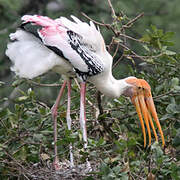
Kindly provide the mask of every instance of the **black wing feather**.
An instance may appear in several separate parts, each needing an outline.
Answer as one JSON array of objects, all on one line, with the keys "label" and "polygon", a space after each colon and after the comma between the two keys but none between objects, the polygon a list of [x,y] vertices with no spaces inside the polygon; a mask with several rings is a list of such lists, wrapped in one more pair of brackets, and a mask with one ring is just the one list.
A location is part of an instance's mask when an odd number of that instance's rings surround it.
[{"label": "black wing feather", "polygon": [[72,49],[78,53],[81,58],[86,64],[88,67],[88,72],[83,72],[76,68],[75,69],[76,72],[80,78],[84,81],[86,80],[88,76],[92,76],[96,75],[100,73],[104,70],[104,66],[101,61],[96,57],[98,56],[93,55],[92,51],[90,51],[88,47],[85,46],[82,42],[82,37],[76,33],[70,30],[66,32],[67,33],[69,37],[69,44],[70,44]]}]

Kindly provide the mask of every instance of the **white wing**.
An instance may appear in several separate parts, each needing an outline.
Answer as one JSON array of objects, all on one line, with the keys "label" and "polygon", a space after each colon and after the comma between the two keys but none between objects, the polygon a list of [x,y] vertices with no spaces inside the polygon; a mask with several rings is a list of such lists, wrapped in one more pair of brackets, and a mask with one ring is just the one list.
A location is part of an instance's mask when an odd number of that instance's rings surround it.
[{"label": "white wing", "polygon": [[[64,64],[66,62],[70,62],[74,68],[77,74],[82,80],[86,80],[88,76],[92,76],[102,72],[104,69],[104,65],[101,56],[105,50],[105,46],[104,41],[100,33],[92,22],[89,24],[80,21],[80,20],[73,16],[74,22],[71,21],[63,17],[53,20],[47,17],[39,16],[35,15],[33,16],[27,15],[22,17],[23,22],[20,28],[27,33],[31,34],[32,38],[35,38],[40,40],[43,47],[44,43],[44,49],[48,49],[52,50],[49,54],[49,51],[44,52],[43,56],[48,56],[52,55],[52,51],[59,55],[61,60],[64,59]],[[38,62],[34,65],[37,73],[34,73],[33,77],[37,76],[43,69],[43,73],[47,70],[55,67],[53,66],[59,65],[56,58],[53,57],[50,61],[50,59],[40,67]],[[15,67],[21,69],[20,65],[25,66],[26,61],[19,60],[19,58],[14,58],[12,54],[15,54],[10,52],[10,48],[9,47],[6,54],[12,59],[17,66]],[[29,62],[35,58],[39,61],[37,56],[31,58],[30,54]],[[21,47],[22,54],[25,54],[26,52],[22,46]],[[22,38],[21,43],[24,42],[27,40]],[[37,43],[33,43],[37,46],[37,51],[38,51],[38,47]],[[23,46],[27,46],[25,42]],[[39,49],[43,49],[40,45]],[[12,42],[11,47],[14,46]],[[62,62],[61,64],[63,69]]]},{"label": "white wing", "polygon": [[84,44],[88,46],[98,53],[99,51],[103,51],[105,47],[104,39],[103,38],[100,32],[100,31],[97,30],[93,22],[91,21],[90,20],[90,25],[85,22],[80,21],[77,17],[73,16],[71,16],[74,21],[74,22],[64,17],[61,17],[55,20],[57,22],[61,25],[63,24],[65,27],[82,36],[82,40]]},{"label": "white wing", "polygon": [[43,74],[52,69],[55,67],[63,67],[59,70],[62,74],[66,74],[68,72],[72,71],[72,66],[57,55],[52,51],[46,47],[44,45],[39,39],[35,37],[31,34],[22,30],[18,30],[14,33],[10,33],[10,38],[12,42],[8,43],[7,47],[6,54],[10,59],[13,63],[11,70],[15,72],[19,77],[31,79]]},{"label": "white wing", "polygon": [[95,27],[95,26],[91,21],[90,26],[86,23],[80,21],[80,20],[73,16],[74,22],[62,17],[54,21],[58,24],[55,26],[51,26],[43,27],[38,33],[43,42],[47,47],[55,49],[56,47],[56,52],[60,51],[64,58],[68,60],[73,66],[76,72],[82,80],[86,80],[88,76],[92,76],[102,72],[104,68],[104,65],[101,56],[102,52],[106,50],[105,49],[104,41],[99,31]]}]

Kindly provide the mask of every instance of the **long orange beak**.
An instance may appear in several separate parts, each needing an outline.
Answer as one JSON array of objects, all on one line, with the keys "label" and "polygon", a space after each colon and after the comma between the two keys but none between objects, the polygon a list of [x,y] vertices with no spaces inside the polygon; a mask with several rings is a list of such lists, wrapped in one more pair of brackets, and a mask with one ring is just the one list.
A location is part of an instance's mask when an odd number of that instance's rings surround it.
[{"label": "long orange beak", "polygon": [[142,79],[133,78],[129,78],[125,81],[128,83],[132,85],[133,85],[132,95],[131,98],[132,102],[135,106],[137,113],[139,117],[142,129],[144,140],[144,148],[146,145],[146,135],[144,123],[145,120],[145,123],[147,130],[149,138],[149,147],[151,144],[151,132],[150,127],[151,127],[156,140],[158,143],[158,138],[154,125],[152,118],[152,116],[160,133],[162,140],[162,146],[166,145],[165,144],[164,136],[162,131],[161,127],[157,114],[153,100],[151,93],[151,89],[149,85],[146,81]]}]

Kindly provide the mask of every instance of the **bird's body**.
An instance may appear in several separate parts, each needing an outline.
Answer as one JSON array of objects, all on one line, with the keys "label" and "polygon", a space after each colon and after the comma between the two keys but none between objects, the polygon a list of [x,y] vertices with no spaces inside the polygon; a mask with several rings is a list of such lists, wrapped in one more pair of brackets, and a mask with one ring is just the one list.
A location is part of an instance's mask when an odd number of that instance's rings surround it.
[{"label": "bird's body", "polygon": [[[90,45],[98,43],[93,42],[89,42],[85,38],[81,37],[82,42],[78,42],[78,36],[74,36],[74,40],[77,47],[75,50],[71,47],[70,43],[71,38],[68,34],[68,29],[71,33],[73,31],[59,25],[61,20],[62,21],[73,29],[70,21],[64,18],[56,20],[59,23],[52,22],[45,24],[43,21],[47,20],[47,18],[42,18],[42,23],[41,21],[35,26],[32,22],[32,26],[29,16],[24,16],[22,19],[28,20],[28,22],[22,24],[20,29],[14,33],[10,35],[10,39],[17,42],[8,44],[8,49],[6,53],[14,63],[12,70],[16,72],[16,74],[23,78],[31,79],[38,76],[43,74],[50,70],[54,71],[67,77],[73,77],[77,75],[82,81],[89,81],[96,85],[97,89],[108,96],[113,97],[119,97],[123,92],[123,88],[117,88],[121,86],[119,86],[115,79],[112,75],[111,69],[112,65],[112,57],[107,51],[102,37],[100,33],[96,30],[94,26],[91,27],[85,23],[79,22],[81,24],[77,28],[82,24],[85,24],[84,27],[86,33],[82,33],[85,37],[90,35],[93,37],[99,36],[100,42],[95,46]],[[123,84],[128,85],[124,80],[118,80]],[[90,27],[92,28],[87,32],[86,31]],[[43,27],[44,24],[46,25],[44,30]],[[26,63],[24,63],[24,59],[26,59]],[[78,30],[74,31],[78,33]],[[49,26],[52,27],[50,30]],[[83,50],[84,52],[84,58],[83,55]],[[83,32],[81,30],[79,33]],[[58,31],[55,29],[59,29]]]},{"label": "bird's body", "polygon": [[[144,145],[146,145],[145,130],[142,115],[143,114],[149,137],[149,145],[151,140],[151,134],[149,124],[151,125],[156,139],[157,140],[156,132],[152,120],[151,115],[153,116],[161,135],[164,145],[164,139],[160,124],[159,123],[154,105],[151,94],[150,86],[148,85],[146,81],[132,77],[124,78],[126,79],[116,80],[112,74],[112,56],[107,52],[104,40],[99,30],[97,30],[94,24],[90,21],[90,25],[77,19],[76,17],[72,16],[74,22],[71,21],[63,17],[53,20],[47,17],[34,15],[34,16],[26,15],[22,17],[22,24],[18,30],[14,33],[9,35],[12,42],[8,44],[8,48],[6,53],[13,63],[12,70],[21,77],[31,79],[45,73],[50,70],[54,71],[65,76],[67,78],[76,77],[80,80],[81,84],[80,117],[80,121],[83,132],[84,141],[87,142],[87,138],[85,118],[85,83],[88,81],[94,84],[99,91],[108,96],[113,97],[118,97],[121,95],[129,96],[136,108],[142,126],[144,138]],[[57,106],[65,86],[66,82],[62,86],[59,96],[55,105],[54,115],[56,114]],[[69,121],[69,125],[71,124],[70,115],[70,100],[68,100],[67,120]],[[68,97],[70,97],[70,81],[68,80]],[[56,136],[54,140],[56,142]],[[55,154],[57,154],[56,149]]]},{"label": "bird's body", "polygon": [[[68,20],[64,18],[60,19],[56,22],[46,17],[36,16],[31,17],[26,15],[21,19],[25,21],[21,26],[19,30],[14,33],[10,35],[11,40],[18,41],[9,45],[7,52],[8,56],[16,55],[17,57],[14,61],[15,72],[18,72],[19,77],[33,78],[46,72],[49,70],[54,70],[61,74],[65,74],[66,76],[70,76],[75,73],[78,75],[81,80],[86,81],[89,76],[95,75],[99,73],[103,70],[104,66],[101,57],[101,52],[97,47],[97,49],[89,47],[89,44],[86,44],[86,40],[83,36],[78,34],[67,27],[64,27],[64,25],[59,25],[61,20],[61,23],[67,24]],[[26,63],[24,63],[24,56],[30,56],[30,55],[34,56],[26,59]],[[9,52],[12,48],[14,51],[15,47],[9,48],[16,45],[17,51]],[[18,60],[22,64],[24,64],[24,68],[18,64]],[[27,71],[31,66],[33,67],[32,72]],[[97,33],[93,26],[91,29]],[[47,23],[48,19],[51,22]],[[37,58],[39,59],[37,63]],[[72,26],[71,24],[68,26]],[[40,66],[37,65],[40,64]]]}]

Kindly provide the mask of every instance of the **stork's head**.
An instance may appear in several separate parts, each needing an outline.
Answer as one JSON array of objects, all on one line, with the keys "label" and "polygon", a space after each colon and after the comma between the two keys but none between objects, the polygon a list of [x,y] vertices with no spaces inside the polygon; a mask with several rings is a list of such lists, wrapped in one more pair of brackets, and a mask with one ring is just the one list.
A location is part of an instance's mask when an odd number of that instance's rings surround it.
[{"label": "stork's head", "polygon": [[130,97],[132,102],[133,103],[135,107],[140,120],[141,125],[144,138],[144,146],[146,146],[146,136],[144,123],[145,120],[145,123],[147,130],[149,138],[149,146],[151,143],[151,132],[150,127],[152,128],[156,141],[158,141],[158,139],[154,125],[153,120],[153,118],[155,122],[157,127],[159,130],[162,140],[162,147],[165,144],[164,137],[158,118],[157,114],[153,100],[151,93],[151,89],[149,84],[144,80],[142,79],[138,79],[134,77],[130,77],[125,79],[126,83],[128,83],[130,86],[125,90],[124,95]]}]

